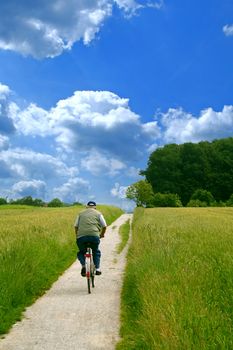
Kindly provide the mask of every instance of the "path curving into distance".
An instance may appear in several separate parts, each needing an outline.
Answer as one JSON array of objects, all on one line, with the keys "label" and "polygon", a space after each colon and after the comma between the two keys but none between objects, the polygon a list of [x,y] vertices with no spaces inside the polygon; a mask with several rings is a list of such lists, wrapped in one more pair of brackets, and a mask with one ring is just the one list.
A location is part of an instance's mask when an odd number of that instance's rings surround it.
[{"label": "path curving into distance", "polygon": [[127,248],[120,254],[116,254],[116,248],[120,240],[118,232],[120,226],[128,220],[132,218],[132,214],[124,214],[108,227],[104,239],[101,240],[100,248],[102,253],[102,275],[95,278],[96,284],[92,294],[88,295],[86,278],[81,277],[80,272],[80,265],[77,261],[55,282],[50,290],[25,311],[23,320],[15,324],[5,338],[0,340],[0,350],[104,350],[108,350],[115,349],[116,344],[119,339],[120,317],[120,295],[125,265],[125,259]]}]

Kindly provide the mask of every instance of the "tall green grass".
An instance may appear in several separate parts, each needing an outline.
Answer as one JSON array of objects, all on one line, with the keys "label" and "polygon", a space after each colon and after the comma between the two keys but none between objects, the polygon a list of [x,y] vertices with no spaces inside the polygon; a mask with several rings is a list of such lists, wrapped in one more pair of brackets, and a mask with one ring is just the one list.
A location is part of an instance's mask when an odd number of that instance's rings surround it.
[{"label": "tall green grass", "polygon": [[119,244],[117,248],[117,253],[120,254],[126,245],[128,241],[130,232],[130,220],[128,220],[123,224],[121,225],[119,229],[119,233],[121,238],[121,242]]},{"label": "tall green grass", "polygon": [[[10,208],[1,206],[0,215],[0,334],[5,333],[15,321],[20,319],[23,311],[25,307],[31,304],[36,298],[44,293],[58,277],[76,258],[76,251],[77,251],[73,226],[76,216],[83,207],[55,208],[39,208],[25,207]],[[122,212],[119,208],[106,206],[99,206],[98,208],[104,215],[108,224],[111,224]]]},{"label": "tall green grass", "polygon": [[133,241],[128,254],[128,261],[122,293],[122,324],[121,331],[122,341],[117,345],[118,350],[138,349],[143,350],[166,349],[179,350],[186,349],[233,349],[233,208],[195,208],[163,209],[136,209],[133,224]]}]

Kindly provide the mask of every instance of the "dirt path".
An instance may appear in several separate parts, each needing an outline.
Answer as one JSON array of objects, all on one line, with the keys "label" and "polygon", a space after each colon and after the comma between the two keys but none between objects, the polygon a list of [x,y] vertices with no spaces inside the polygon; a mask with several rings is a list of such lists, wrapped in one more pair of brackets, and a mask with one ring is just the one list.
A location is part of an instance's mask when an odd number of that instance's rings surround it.
[{"label": "dirt path", "polygon": [[120,255],[116,253],[116,247],[120,240],[118,233],[119,226],[123,224],[132,215],[124,214],[108,227],[105,238],[101,242],[100,248],[103,256],[101,269],[103,273],[101,276],[96,276],[96,287],[91,295],[87,295],[87,286],[86,279],[80,276],[80,267],[77,261],[67,270],[44,296],[37,300],[35,304],[28,308],[25,313],[25,318],[20,322],[15,324],[10,332],[6,337],[0,341],[0,350],[95,350],[99,349],[108,350],[114,349],[115,345],[119,338],[119,326],[120,294],[125,263],[126,248]]}]

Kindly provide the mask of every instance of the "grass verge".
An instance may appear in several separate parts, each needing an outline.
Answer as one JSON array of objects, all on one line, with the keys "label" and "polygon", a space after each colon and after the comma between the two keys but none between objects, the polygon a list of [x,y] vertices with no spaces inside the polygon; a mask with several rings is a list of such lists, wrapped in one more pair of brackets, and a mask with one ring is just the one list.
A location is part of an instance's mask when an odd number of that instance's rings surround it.
[{"label": "grass verge", "polygon": [[[40,208],[26,207],[10,208],[1,206],[0,215],[0,334],[6,333],[14,322],[20,319],[23,311],[25,307],[33,303],[37,297],[43,294],[69,265],[75,260],[77,251],[73,226],[76,216],[83,207],[53,208]],[[119,208],[107,206],[98,206],[98,208],[104,215],[109,226],[122,212]]]},{"label": "grass verge", "polygon": [[129,238],[130,230],[130,220],[127,220],[125,223],[120,226],[119,233],[121,238],[121,242],[119,244],[117,248],[117,253],[120,254],[126,245]]},{"label": "grass verge", "polygon": [[138,349],[142,350],[165,349],[180,350],[185,349],[233,349],[233,208],[214,208],[144,209],[138,208],[135,213],[133,224],[133,239],[128,255],[128,260],[122,294],[122,320],[121,333],[122,339],[117,346],[117,350],[123,350]]}]

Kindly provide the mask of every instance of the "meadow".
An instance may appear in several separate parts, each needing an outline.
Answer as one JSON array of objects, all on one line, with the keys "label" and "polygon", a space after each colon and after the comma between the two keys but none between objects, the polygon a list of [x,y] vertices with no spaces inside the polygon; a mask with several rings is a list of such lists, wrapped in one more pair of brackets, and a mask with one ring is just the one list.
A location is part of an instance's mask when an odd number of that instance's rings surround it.
[{"label": "meadow", "polygon": [[122,292],[121,331],[121,340],[117,346],[117,350],[143,349],[147,350],[162,349],[180,350],[185,349],[233,349],[233,208],[160,208],[148,209],[138,208],[135,212],[133,223],[132,243],[128,253],[128,259]]},{"label": "meadow", "polygon": [[117,248],[117,253],[120,254],[122,252],[126,245],[128,241],[130,233],[130,220],[127,220],[125,223],[120,226],[119,231],[120,236],[121,240]]},{"label": "meadow", "polygon": [[[15,321],[20,320],[23,310],[45,292],[66,268],[68,268],[75,259],[77,250],[75,242],[75,237],[73,225],[77,214],[84,207],[46,208],[39,208],[23,206],[0,206],[0,334],[6,333]],[[122,212],[119,208],[107,206],[98,206],[98,208],[104,215],[109,226]]]}]

